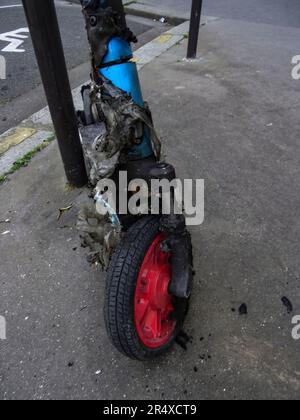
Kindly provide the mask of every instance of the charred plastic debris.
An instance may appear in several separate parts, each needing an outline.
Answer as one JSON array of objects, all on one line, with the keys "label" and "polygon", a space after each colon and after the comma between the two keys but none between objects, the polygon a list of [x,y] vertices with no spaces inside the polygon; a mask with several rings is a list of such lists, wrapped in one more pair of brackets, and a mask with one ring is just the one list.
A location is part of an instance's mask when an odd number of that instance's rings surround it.
[{"label": "charred plastic debris", "polygon": [[[118,215],[118,202],[115,208],[108,208],[102,197],[103,193],[98,182],[109,177],[117,182],[119,171],[128,171],[128,182],[136,178],[145,180],[150,184],[152,179],[176,179],[175,169],[171,165],[161,162],[161,143],[154,128],[151,113],[147,104],[138,100],[107,78],[103,69],[109,70],[116,66],[124,66],[130,63],[136,73],[137,71],[131,51],[130,42],[136,42],[136,38],[126,26],[125,20],[110,7],[99,7],[106,0],[87,1],[81,0],[91,52],[92,67],[90,84],[82,88],[83,111],[78,111],[78,116],[87,171],[89,179],[89,190],[81,195],[78,201],[78,228],[83,247],[89,248],[88,262],[102,266],[103,271],[107,269],[113,252],[128,228],[137,221],[137,217]],[[186,227],[184,216],[171,215],[161,217],[161,229],[166,235],[166,243],[172,253],[173,268],[172,293],[179,298],[189,298],[192,275],[190,247],[186,246],[189,236]],[[106,60],[110,42],[116,37],[120,38],[129,45],[125,55],[121,54],[116,58]],[[99,204],[107,208],[108,212],[104,217],[96,210]],[[150,153],[145,152],[145,138],[148,138],[148,149]]]}]

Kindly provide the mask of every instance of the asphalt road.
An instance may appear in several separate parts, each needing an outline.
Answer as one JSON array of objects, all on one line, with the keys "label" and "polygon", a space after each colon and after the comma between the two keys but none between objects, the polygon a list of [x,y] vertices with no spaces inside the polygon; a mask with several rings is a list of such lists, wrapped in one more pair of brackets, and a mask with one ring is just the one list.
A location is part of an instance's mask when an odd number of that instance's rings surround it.
[{"label": "asphalt road", "polygon": [[[0,108],[1,112],[0,123],[0,133],[15,125],[44,106],[46,102],[43,91],[39,86],[41,81],[31,41],[28,32],[20,32],[17,36],[24,36],[22,44],[15,47],[8,41],[4,39],[6,33],[27,28],[24,12],[20,0],[0,0],[0,54],[5,57],[7,64],[7,80],[0,80]],[[87,80],[89,76],[89,49],[80,6],[66,1],[56,1],[58,15],[68,69],[71,71],[70,76],[71,82],[74,87]],[[143,40],[142,34],[148,33],[152,38],[165,29],[161,24],[137,17],[128,17],[128,23],[132,30]]]},{"label": "asphalt road", "polygon": [[[211,0],[203,0],[203,13],[206,15],[219,17],[223,18],[240,20],[251,23],[260,23],[300,28],[300,5],[299,0]],[[172,15],[179,15],[189,13],[191,8],[191,0],[139,0],[135,3],[140,3],[147,6],[153,7],[158,13],[160,9],[170,10]],[[128,3],[128,0],[123,0],[124,4]]]},{"label": "asphalt road", "polygon": [[[224,18],[240,20],[253,23],[262,23],[280,26],[294,27],[299,28],[300,26],[300,5],[299,0],[229,0],[204,0],[204,13],[210,15]],[[177,4],[182,0],[176,0]]]}]

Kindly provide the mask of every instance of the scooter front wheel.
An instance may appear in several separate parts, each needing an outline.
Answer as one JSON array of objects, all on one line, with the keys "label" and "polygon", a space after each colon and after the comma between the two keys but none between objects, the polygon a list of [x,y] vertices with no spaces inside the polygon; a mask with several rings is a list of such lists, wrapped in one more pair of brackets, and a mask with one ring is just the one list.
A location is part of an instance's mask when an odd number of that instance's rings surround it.
[{"label": "scooter front wheel", "polygon": [[160,217],[146,216],[133,225],[127,233],[113,255],[108,272],[107,277],[105,300],[105,320],[108,333],[112,342],[120,352],[133,359],[144,360],[152,359],[166,352],[172,345],[181,329],[185,317],[188,300],[180,300],[173,297],[169,294],[169,285],[171,280],[172,264],[171,254],[164,245],[165,237],[159,230]]}]

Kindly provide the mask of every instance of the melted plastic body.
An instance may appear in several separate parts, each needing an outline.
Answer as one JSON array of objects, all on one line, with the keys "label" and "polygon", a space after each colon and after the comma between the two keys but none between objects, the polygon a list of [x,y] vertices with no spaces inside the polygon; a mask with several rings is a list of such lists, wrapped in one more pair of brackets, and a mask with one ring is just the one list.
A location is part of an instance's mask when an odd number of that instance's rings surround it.
[{"label": "melted plastic body", "polygon": [[[136,65],[134,62],[128,61],[121,64],[117,64],[100,69],[99,72],[116,86],[129,94],[133,99],[135,103],[144,108],[145,104],[142,96],[142,92]],[[118,37],[114,37],[108,44],[108,50],[103,60],[103,64],[114,62],[120,60],[128,59],[133,57],[130,44],[126,41]],[[143,159],[153,155],[152,147],[148,129],[145,129],[145,132],[141,144],[133,146],[133,147],[129,154],[129,158],[133,160]]]}]

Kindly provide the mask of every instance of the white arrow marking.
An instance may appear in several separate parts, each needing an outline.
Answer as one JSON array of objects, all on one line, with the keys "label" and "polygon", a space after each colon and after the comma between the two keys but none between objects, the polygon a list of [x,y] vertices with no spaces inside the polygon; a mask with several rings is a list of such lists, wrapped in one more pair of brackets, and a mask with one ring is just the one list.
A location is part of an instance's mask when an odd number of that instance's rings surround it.
[{"label": "white arrow marking", "polygon": [[18,7],[22,7],[22,5],[21,4],[18,4],[14,5],[10,5],[4,6],[0,6],[0,9],[13,8]]},{"label": "white arrow marking", "polygon": [[14,31],[9,32],[1,34],[0,35],[0,41],[8,42],[10,44],[1,50],[3,52],[25,52],[25,50],[23,49],[18,49],[19,46],[23,44],[24,40],[28,38],[28,35],[22,35],[22,33],[29,33],[29,29],[27,28],[21,28]]}]

